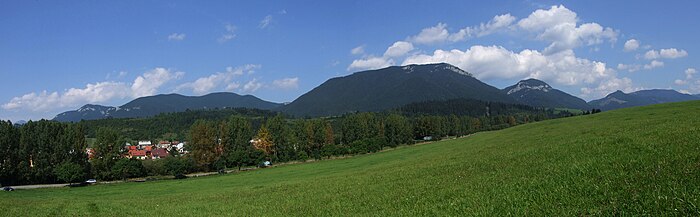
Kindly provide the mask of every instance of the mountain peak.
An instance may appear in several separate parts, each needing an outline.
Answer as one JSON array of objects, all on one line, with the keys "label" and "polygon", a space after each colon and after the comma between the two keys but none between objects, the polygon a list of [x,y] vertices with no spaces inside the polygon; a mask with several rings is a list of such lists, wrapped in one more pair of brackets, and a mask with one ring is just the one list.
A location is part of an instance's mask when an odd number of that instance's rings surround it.
[{"label": "mountain peak", "polygon": [[401,67],[402,70],[407,73],[410,73],[415,71],[428,72],[433,73],[431,72],[447,71],[451,71],[459,74],[468,76],[472,76],[472,74],[461,69],[453,65],[446,63],[433,63],[429,64],[414,64],[402,66]]},{"label": "mountain peak", "polygon": [[522,91],[536,90],[539,91],[548,92],[552,90],[553,89],[551,86],[544,82],[536,79],[530,79],[522,80],[520,81],[506,92],[508,93],[506,94],[510,95],[517,92]]}]

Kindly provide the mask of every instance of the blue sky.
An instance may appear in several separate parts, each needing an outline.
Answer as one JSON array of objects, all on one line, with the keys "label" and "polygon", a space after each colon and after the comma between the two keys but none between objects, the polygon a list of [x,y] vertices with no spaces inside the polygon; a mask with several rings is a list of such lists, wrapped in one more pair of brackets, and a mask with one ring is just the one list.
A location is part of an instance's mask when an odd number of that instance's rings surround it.
[{"label": "blue sky", "polygon": [[76,109],[87,103],[117,106],[141,96],[163,93],[194,95],[225,91],[254,95],[273,102],[289,102],[328,79],[362,70],[414,63],[447,62],[469,71],[484,82],[502,88],[528,77],[541,79],[560,89],[588,100],[598,98],[618,89],[626,92],[654,88],[670,88],[689,93],[700,93],[700,76],[696,72],[700,20],[694,16],[700,5],[695,1],[529,1],[265,1],[207,1],[205,5],[198,1],[130,1],[108,2],[82,1],[59,2],[41,1],[0,1],[0,119],[20,120],[50,118],[63,111]]}]

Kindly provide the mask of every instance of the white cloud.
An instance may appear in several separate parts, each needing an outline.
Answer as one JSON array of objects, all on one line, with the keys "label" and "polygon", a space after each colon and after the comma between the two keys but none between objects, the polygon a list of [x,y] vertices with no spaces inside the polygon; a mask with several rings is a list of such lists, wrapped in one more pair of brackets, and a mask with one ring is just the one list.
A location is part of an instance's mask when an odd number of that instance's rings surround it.
[{"label": "white cloud", "polygon": [[697,71],[695,68],[689,68],[685,70],[686,79],[692,79],[694,75],[695,73],[696,75]]},{"label": "white cloud", "polygon": [[185,39],[186,35],[183,33],[173,33],[171,34],[167,37],[169,41],[181,41]]},{"label": "white cloud", "polygon": [[700,91],[700,79],[699,79],[693,84],[694,75],[698,72],[695,68],[687,68],[684,72],[685,76],[685,80],[680,79],[676,79],[673,83],[679,86],[682,86],[690,84],[690,88],[694,91]]},{"label": "white cloud", "polygon": [[257,90],[263,86],[264,85],[256,80],[258,79],[252,79],[244,85],[243,86],[243,92],[250,93],[257,91]]},{"label": "white cloud", "polygon": [[641,89],[639,88],[634,88],[632,80],[629,78],[626,77],[622,78],[614,78],[606,80],[600,83],[597,87],[593,88],[584,87],[580,89],[583,96],[601,97],[618,90],[629,93],[636,91]]},{"label": "white cloud", "polygon": [[121,99],[134,98],[154,94],[165,84],[173,80],[178,79],[183,76],[184,72],[174,72],[171,70],[163,68],[156,68],[146,72],[142,75],[137,77],[132,84],[121,82],[107,81],[88,84],[83,88],[71,88],[66,90],[61,93],[57,92],[49,92],[45,90],[38,93],[33,92],[19,97],[15,97],[8,102],[2,105],[2,109],[11,110],[24,109],[36,112],[41,112],[52,111],[69,107],[76,107],[88,103],[102,103],[117,99]]},{"label": "white cloud", "polygon": [[237,27],[231,24],[227,24],[223,27],[225,27],[226,32],[217,39],[218,42],[220,43],[224,43],[233,39],[236,37],[235,30],[236,32]]},{"label": "white cloud", "polygon": [[406,54],[414,49],[413,45],[409,42],[401,41],[397,41],[385,51],[384,56],[387,57],[398,57],[406,55]]},{"label": "white cloud", "polygon": [[659,51],[654,50],[650,50],[646,52],[644,56],[645,59],[655,59],[660,58],[660,56],[658,52]]},{"label": "white cloud", "polygon": [[225,90],[230,91],[237,89],[240,85],[233,80],[235,77],[251,73],[255,70],[260,68],[260,65],[249,64],[244,66],[238,67],[227,67],[224,72],[217,72],[208,76],[198,78],[195,81],[182,84],[177,87],[176,91],[181,91],[186,89],[191,90],[196,94],[205,94],[216,90],[220,90],[221,87],[225,85]]},{"label": "white cloud", "polygon": [[402,64],[417,64],[447,62],[454,65],[473,74],[478,78],[482,79],[497,78],[506,78],[504,79],[529,77],[553,81],[559,84],[570,85],[575,85],[585,83],[593,83],[601,79],[613,76],[614,70],[606,68],[606,64],[601,62],[593,61],[576,57],[573,51],[561,52],[555,55],[545,55],[536,50],[523,50],[518,53],[511,51],[499,46],[484,46],[476,45],[464,51],[455,49],[449,51],[441,50],[437,50],[431,55],[415,55],[407,58]]},{"label": "white cloud", "polygon": [[596,23],[585,23],[577,26],[578,18],[576,13],[561,5],[559,6],[553,6],[547,10],[540,9],[532,13],[526,18],[520,20],[517,25],[521,29],[537,34],[536,39],[552,43],[542,52],[549,54],[569,50],[584,45],[588,46],[603,43],[606,39],[612,43],[617,41],[618,32],[611,28],[602,26]]},{"label": "white cloud", "polygon": [[426,28],[422,30],[419,34],[415,36],[409,37],[409,41],[419,44],[433,44],[446,42],[450,35],[447,29],[446,30],[447,25],[443,23],[439,23],[435,26]]},{"label": "white cloud", "polygon": [[617,67],[618,70],[626,70],[630,72],[634,72],[639,71],[642,67],[641,65],[635,64],[628,65],[626,64],[618,64]]},{"label": "white cloud", "polygon": [[681,58],[686,56],[688,55],[686,51],[684,50],[679,50],[675,48],[671,48],[669,49],[661,49],[660,52],[659,51],[661,57],[669,59]]},{"label": "white cloud", "polygon": [[259,28],[264,29],[270,25],[273,20],[273,19],[272,15],[267,15],[264,19],[260,21]]},{"label": "white cloud", "polygon": [[645,53],[644,58],[649,59],[657,59],[662,58],[671,59],[680,58],[684,57],[688,55],[687,51],[681,49],[681,50],[674,48],[671,48],[667,49],[661,49],[660,51],[654,50],[650,50]]},{"label": "white cloud", "polygon": [[156,68],[152,70],[145,73],[141,76],[137,77],[131,87],[131,93],[134,98],[146,96],[154,95],[160,86],[172,80],[179,79],[184,75],[184,72],[171,72],[171,70],[163,68]]},{"label": "white cloud", "polygon": [[298,88],[298,84],[299,78],[297,77],[293,77],[295,78],[285,78],[277,80],[274,80],[272,84],[276,87],[282,89],[296,89]]},{"label": "white cloud", "polygon": [[377,57],[369,56],[369,57],[361,59],[354,60],[347,69],[348,71],[352,71],[356,70],[357,71],[364,70],[377,69],[387,67],[393,65],[394,65],[394,61],[392,59],[388,59],[384,57]]},{"label": "white cloud", "polygon": [[637,50],[640,46],[640,44],[638,40],[634,39],[629,39],[631,40],[626,41],[624,45],[624,49],[623,50],[627,52],[632,51],[633,51]]},{"label": "white cloud", "polygon": [[518,22],[518,26],[523,29],[531,31],[543,31],[550,28],[563,24],[573,24],[577,23],[578,19],[576,13],[566,8],[562,5],[557,6],[551,6],[550,10],[539,9],[530,14],[528,17],[523,19]]},{"label": "white cloud", "polygon": [[647,70],[650,70],[656,68],[663,67],[665,63],[660,61],[654,60],[649,63],[650,64],[645,64],[643,68]]},{"label": "white cloud", "polygon": [[453,42],[465,40],[469,38],[476,37],[482,37],[491,34],[500,30],[508,28],[516,19],[515,17],[509,14],[505,14],[501,15],[496,15],[493,19],[486,23],[481,23],[479,26],[469,27],[462,29],[456,33],[450,35],[448,39]]},{"label": "white cloud", "polygon": [[365,45],[361,45],[361,46],[356,47],[352,49],[351,50],[351,54],[356,55],[364,54],[365,50],[364,52]]}]

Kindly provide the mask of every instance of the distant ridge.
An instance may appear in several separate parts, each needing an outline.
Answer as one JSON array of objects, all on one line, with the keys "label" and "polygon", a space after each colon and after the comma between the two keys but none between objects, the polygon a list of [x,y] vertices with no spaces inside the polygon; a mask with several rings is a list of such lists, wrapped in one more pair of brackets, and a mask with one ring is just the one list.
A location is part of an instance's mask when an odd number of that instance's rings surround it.
[{"label": "distant ridge", "polygon": [[114,107],[88,104],[76,110],[64,112],[56,116],[53,120],[64,122],[76,122],[82,120],[88,120],[103,119],[111,117],[116,118],[124,118],[147,117],[154,116],[163,113],[184,111],[188,109],[198,109],[231,108],[235,107],[250,108],[270,110],[280,106],[282,104],[265,101],[251,95],[239,95],[234,93],[223,92],[219,93],[213,93],[202,96],[185,96],[178,94],[164,94],[138,98],[119,107]]},{"label": "distant ridge", "polygon": [[633,92],[628,94],[619,90],[612,93],[601,99],[590,101],[588,104],[596,108],[603,110],[611,110],[636,106],[640,106],[664,103],[673,102],[677,102],[695,100],[699,100],[699,98],[692,95],[680,93],[674,90],[660,89],[653,89],[649,90],[644,90]]}]

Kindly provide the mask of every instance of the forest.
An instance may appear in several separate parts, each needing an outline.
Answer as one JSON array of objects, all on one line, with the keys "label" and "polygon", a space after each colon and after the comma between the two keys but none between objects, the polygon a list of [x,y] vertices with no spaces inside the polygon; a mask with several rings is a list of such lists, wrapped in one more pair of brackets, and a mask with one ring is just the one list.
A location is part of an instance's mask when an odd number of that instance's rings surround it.
[{"label": "forest", "polygon": [[[481,131],[497,130],[520,124],[573,115],[570,113],[515,105],[460,101],[443,101],[408,105],[399,109],[385,112],[367,112],[347,114],[343,116],[307,119],[295,119],[268,111],[243,109],[190,111],[159,115],[151,118],[133,119],[111,119],[73,123],[62,123],[44,120],[32,121],[20,126],[7,121],[0,121],[0,178],[3,185],[74,182],[79,182],[89,178],[96,178],[100,180],[114,180],[150,176],[176,176],[197,171],[218,171],[259,165],[263,161],[279,163],[376,152],[388,148],[430,140],[439,140],[446,137],[459,137]],[[186,141],[187,154],[178,153],[173,149],[168,157],[161,159],[137,160],[128,158],[125,143],[143,138]],[[89,161],[85,151],[88,147],[87,138],[94,138],[94,157]],[[462,112],[468,106],[482,107],[476,112]]]}]

